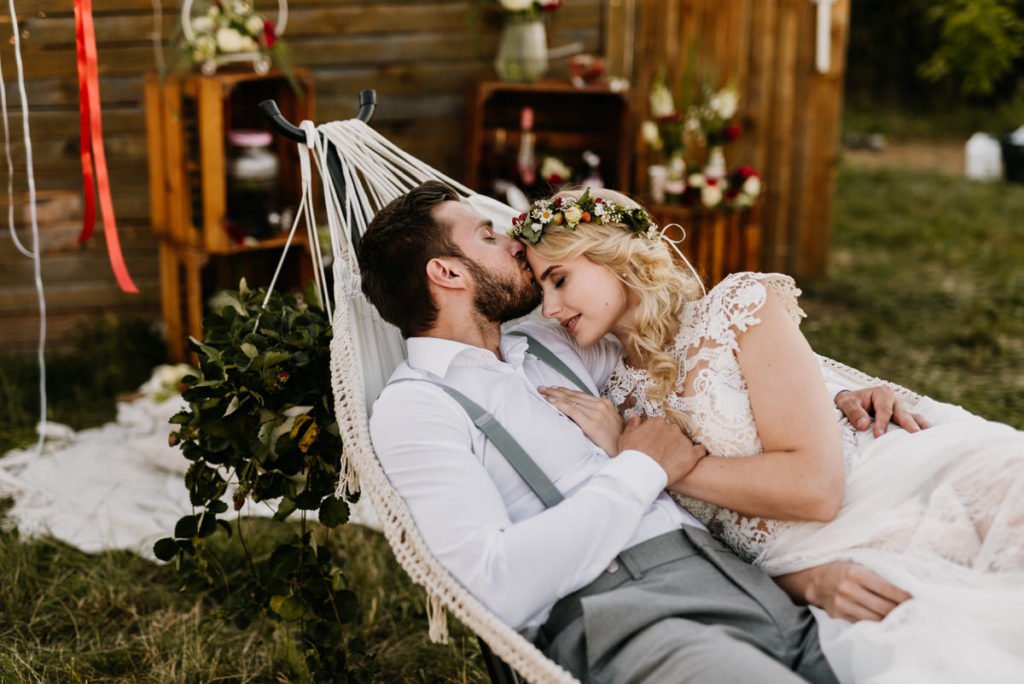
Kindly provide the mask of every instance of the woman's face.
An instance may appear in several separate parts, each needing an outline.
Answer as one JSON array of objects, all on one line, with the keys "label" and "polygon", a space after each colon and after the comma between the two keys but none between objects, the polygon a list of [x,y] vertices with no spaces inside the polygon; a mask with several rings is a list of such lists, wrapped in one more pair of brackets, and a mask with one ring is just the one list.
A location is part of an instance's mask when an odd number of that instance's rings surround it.
[{"label": "woman's face", "polygon": [[543,293],[542,312],[545,317],[558,320],[570,333],[581,347],[592,345],[610,332],[623,339],[631,323],[633,309],[626,285],[607,268],[581,256],[559,261],[547,259],[528,246],[526,252],[531,269]]}]

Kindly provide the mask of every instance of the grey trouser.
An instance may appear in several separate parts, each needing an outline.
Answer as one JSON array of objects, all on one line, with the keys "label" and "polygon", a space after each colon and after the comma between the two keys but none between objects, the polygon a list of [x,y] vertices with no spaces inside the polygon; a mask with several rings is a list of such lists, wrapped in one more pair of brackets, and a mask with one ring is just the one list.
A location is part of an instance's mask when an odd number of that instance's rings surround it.
[{"label": "grey trouser", "polygon": [[596,581],[557,602],[536,641],[545,653],[584,682],[616,684],[628,682],[712,682],[716,684],[762,682],[799,682],[803,678],[816,684],[837,682],[818,644],[816,623],[807,609],[796,605],[766,574],[744,562],[704,531],[684,525],[683,530],[656,537],[624,551]]}]

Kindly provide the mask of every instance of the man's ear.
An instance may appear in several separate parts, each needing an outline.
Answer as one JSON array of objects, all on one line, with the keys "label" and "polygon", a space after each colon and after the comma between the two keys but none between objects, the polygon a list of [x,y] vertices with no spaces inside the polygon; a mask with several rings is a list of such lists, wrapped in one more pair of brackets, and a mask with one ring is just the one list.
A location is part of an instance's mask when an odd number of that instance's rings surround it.
[{"label": "man's ear", "polygon": [[457,259],[441,257],[430,259],[426,266],[426,273],[429,282],[446,289],[466,289],[467,283],[463,277],[464,265]]}]

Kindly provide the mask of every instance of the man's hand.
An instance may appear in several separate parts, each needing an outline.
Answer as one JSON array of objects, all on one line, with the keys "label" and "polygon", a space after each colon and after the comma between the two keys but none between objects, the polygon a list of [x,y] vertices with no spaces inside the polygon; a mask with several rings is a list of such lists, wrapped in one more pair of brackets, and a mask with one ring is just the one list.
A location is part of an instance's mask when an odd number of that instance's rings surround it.
[{"label": "man's hand", "polygon": [[891,388],[884,386],[878,386],[857,390],[844,390],[835,396],[835,403],[854,427],[864,432],[872,425],[871,416],[874,415],[874,436],[878,437],[884,434],[891,420],[908,432],[916,432],[929,426],[922,416],[907,411],[902,402]]},{"label": "man's hand", "polygon": [[643,419],[635,415],[626,421],[625,427],[618,441],[618,449],[616,453],[630,449],[641,451],[651,457],[666,471],[668,478],[667,488],[670,488],[687,476],[700,459],[707,455],[705,448],[694,444],[677,425],[667,422],[662,416]]},{"label": "man's hand", "polygon": [[853,622],[861,620],[882,620],[894,607],[913,597],[861,565],[848,561],[835,561],[801,571],[776,577],[775,581],[796,600],[820,607],[833,617]]}]

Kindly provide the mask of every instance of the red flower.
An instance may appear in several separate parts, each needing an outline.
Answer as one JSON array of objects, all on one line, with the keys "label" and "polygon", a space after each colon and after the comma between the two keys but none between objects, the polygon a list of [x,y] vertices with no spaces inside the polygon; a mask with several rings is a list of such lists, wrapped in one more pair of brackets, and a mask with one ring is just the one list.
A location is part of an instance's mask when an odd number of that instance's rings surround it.
[{"label": "red flower", "polygon": [[521,223],[525,222],[527,215],[526,213],[521,213],[515,220],[516,222]]},{"label": "red flower", "polygon": [[733,123],[724,128],[724,135],[727,141],[731,142],[736,140],[742,135],[742,128],[737,124]]},{"label": "red flower", "polygon": [[603,198],[599,197],[598,197],[594,199],[594,201],[596,204],[603,203]]},{"label": "red flower", "polygon": [[274,23],[269,20],[264,20],[263,31],[263,36],[265,44],[268,49],[273,47],[277,40]]},{"label": "red flower", "polygon": [[278,381],[279,380],[283,382],[284,382],[288,380],[290,376],[286,371],[282,371],[277,374]]},{"label": "red flower", "polygon": [[751,167],[747,165],[742,165],[736,170],[744,179],[758,175],[756,171]]}]

